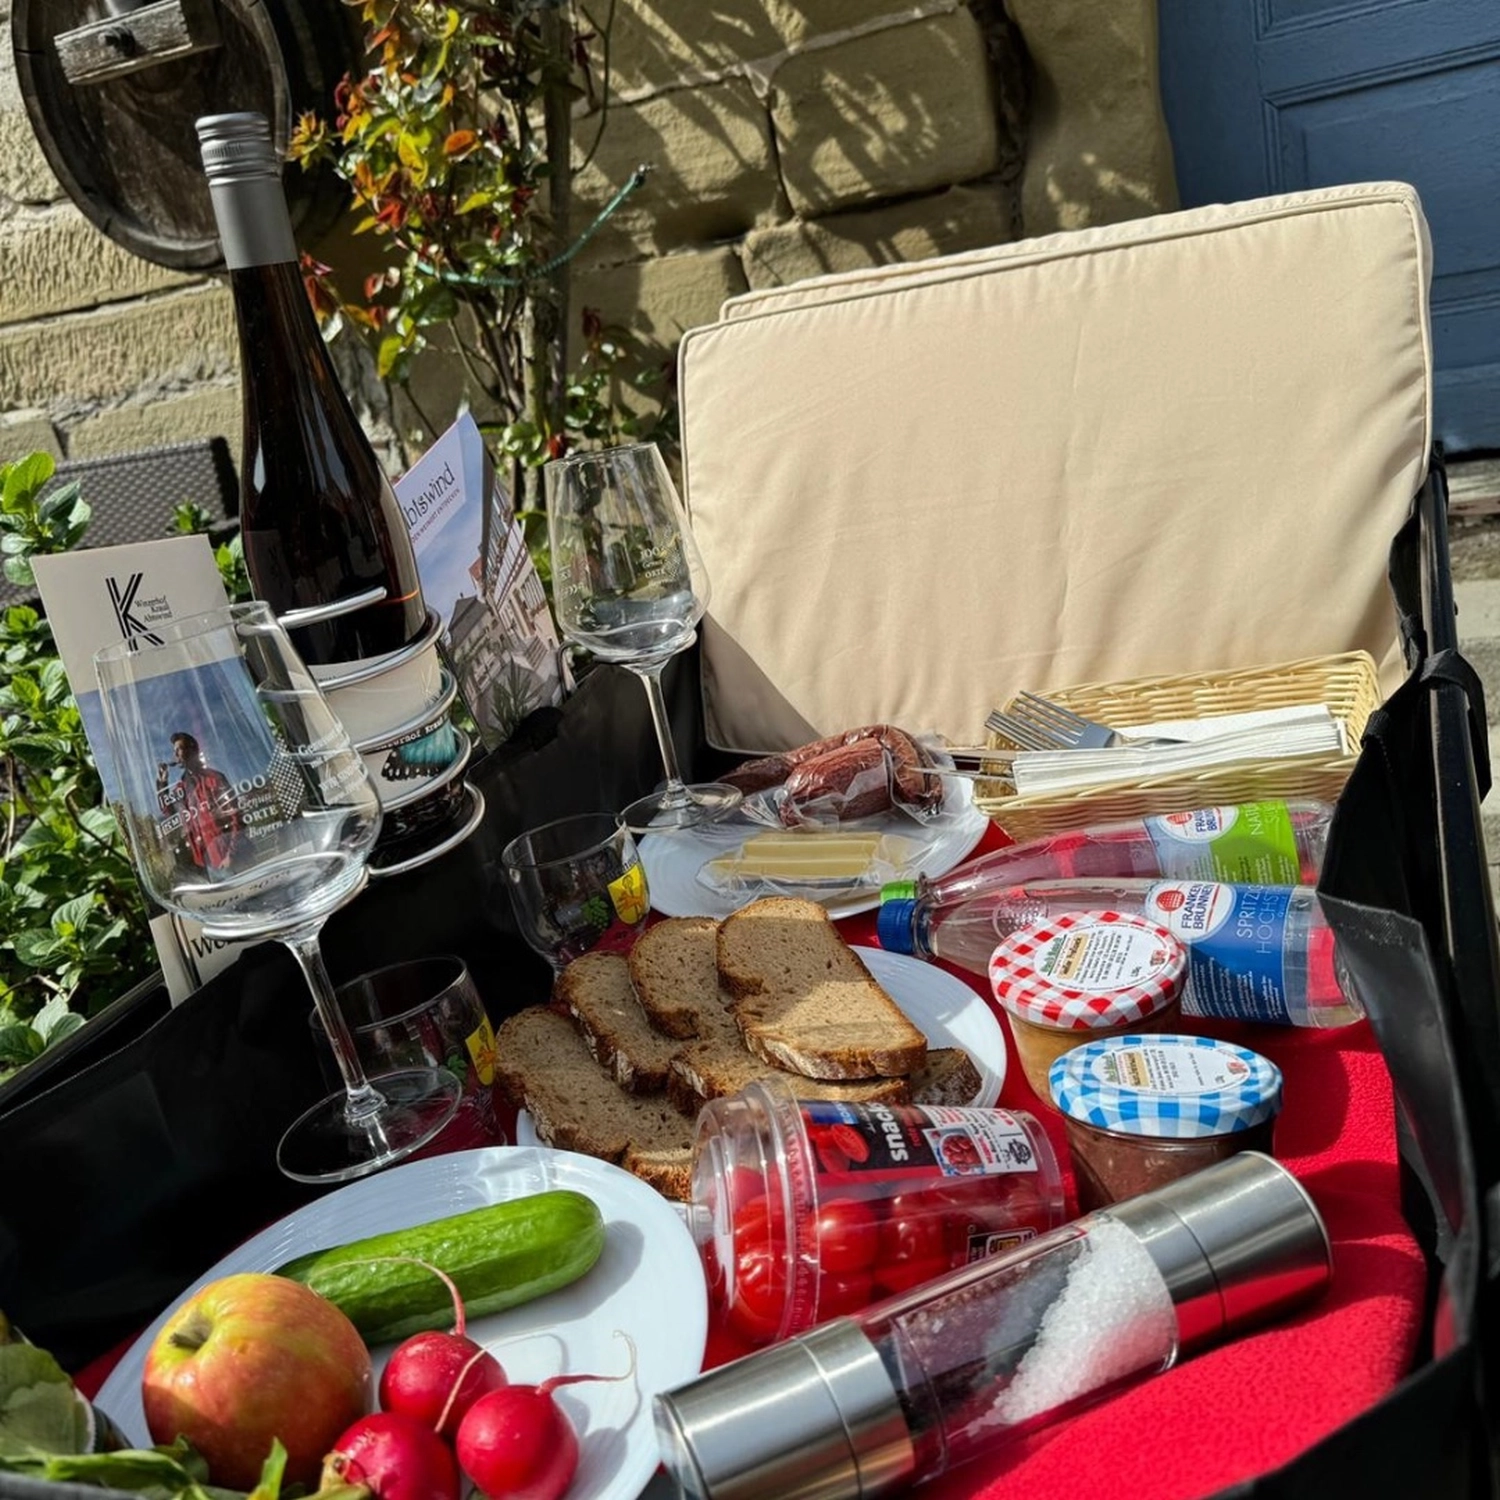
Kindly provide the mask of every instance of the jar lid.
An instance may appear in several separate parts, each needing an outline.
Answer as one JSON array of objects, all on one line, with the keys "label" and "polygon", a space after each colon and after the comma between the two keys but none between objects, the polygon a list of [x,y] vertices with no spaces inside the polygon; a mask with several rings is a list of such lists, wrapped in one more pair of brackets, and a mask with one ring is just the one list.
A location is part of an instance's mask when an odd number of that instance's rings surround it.
[{"label": "jar lid", "polygon": [[1049,1071],[1050,1090],[1056,1107],[1067,1117],[1105,1130],[1161,1138],[1200,1138],[1242,1131],[1275,1117],[1281,1108],[1282,1074],[1275,1064],[1251,1050],[1213,1038],[1178,1034],[1145,1034],[1105,1038],[1076,1047],[1057,1058]]},{"label": "jar lid", "polygon": [[995,999],[1017,1018],[1040,1026],[1078,1030],[1118,1027],[1159,1012],[1180,996],[1189,963],[1187,948],[1165,928],[1139,915],[1106,911],[1067,911],[1014,931],[994,951],[988,968]]}]

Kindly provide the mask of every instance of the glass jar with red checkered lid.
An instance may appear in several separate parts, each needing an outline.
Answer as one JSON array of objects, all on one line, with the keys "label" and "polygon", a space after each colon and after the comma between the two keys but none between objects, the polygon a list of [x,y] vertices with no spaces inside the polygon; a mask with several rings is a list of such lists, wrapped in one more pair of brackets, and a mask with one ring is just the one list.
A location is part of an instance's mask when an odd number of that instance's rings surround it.
[{"label": "glass jar with red checkered lid", "polygon": [[1177,1030],[1189,959],[1186,947],[1165,928],[1136,913],[1103,910],[1064,911],[1024,926],[1005,937],[993,951],[988,970],[994,998],[1007,1014],[1018,1059],[1031,1088],[1050,1105],[1049,1072],[1055,1059],[1082,1043],[1107,1037]]}]

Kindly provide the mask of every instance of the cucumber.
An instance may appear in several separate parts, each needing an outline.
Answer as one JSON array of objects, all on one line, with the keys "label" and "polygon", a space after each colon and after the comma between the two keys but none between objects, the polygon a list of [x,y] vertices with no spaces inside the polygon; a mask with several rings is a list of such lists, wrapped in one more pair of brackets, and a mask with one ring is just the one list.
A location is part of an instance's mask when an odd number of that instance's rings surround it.
[{"label": "cucumber", "polygon": [[577,1280],[595,1264],[604,1245],[604,1223],[598,1207],[586,1195],[570,1190],[549,1190],[300,1256],[278,1268],[276,1273],[306,1285],[341,1308],[369,1345],[394,1341],[424,1330],[451,1327],[454,1307],[447,1286],[425,1266],[392,1261],[389,1257],[409,1257],[442,1269],[458,1286],[470,1318],[496,1312],[538,1297]]}]

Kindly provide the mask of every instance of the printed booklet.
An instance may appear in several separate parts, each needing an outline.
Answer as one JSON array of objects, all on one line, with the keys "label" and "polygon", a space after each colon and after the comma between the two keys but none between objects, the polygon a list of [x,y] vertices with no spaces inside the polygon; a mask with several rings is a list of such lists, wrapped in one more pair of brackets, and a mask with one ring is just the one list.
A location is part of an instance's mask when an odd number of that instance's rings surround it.
[{"label": "printed booklet", "polygon": [[[123,818],[125,800],[122,770],[114,764],[105,730],[93,658],[96,650],[124,639],[157,644],[156,630],[165,622],[225,606],[226,595],[208,538],[197,535],[35,556],[32,561],[37,587],[103,783],[105,805]],[[197,709],[202,697],[177,672],[149,684],[160,692],[155,711],[162,725],[163,741],[155,776],[165,784],[168,797],[187,773],[190,765],[235,780],[237,746],[216,743],[215,729]],[[166,912],[146,897],[150,926],[172,1004],[177,1004],[238,956],[245,944],[207,938],[198,922]]]},{"label": "printed booklet", "polygon": [[561,702],[571,686],[543,586],[529,555],[523,530],[471,414],[463,413],[394,487],[411,532],[424,597],[443,619],[443,650],[487,750],[503,744],[528,712]]}]

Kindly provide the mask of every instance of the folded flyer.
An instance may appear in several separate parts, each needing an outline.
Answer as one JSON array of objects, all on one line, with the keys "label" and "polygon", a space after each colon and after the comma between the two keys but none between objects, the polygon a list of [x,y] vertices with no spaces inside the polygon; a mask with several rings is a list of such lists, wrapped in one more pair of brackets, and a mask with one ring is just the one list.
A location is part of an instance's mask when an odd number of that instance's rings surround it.
[{"label": "folded flyer", "polygon": [[411,532],[423,594],[443,620],[443,650],[486,749],[504,744],[524,717],[539,707],[561,703],[571,685],[543,585],[528,551],[523,530],[471,414],[463,413],[394,487]]},{"label": "folded flyer", "polygon": [[[208,538],[196,535],[32,557],[38,590],[103,783],[104,801],[119,817],[123,787],[108,744],[93,658],[96,650],[124,639],[157,644],[157,628],[171,620],[223,607],[228,601]],[[207,938],[198,922],[166,912],[146,896],[150,927],[172,1004],[179,1003],[238,956],[246,944]],[[189,697],[176,706],[169,697],[162,702],[163,744],[161,771],[169,792],[188,745],[210,773],[224,774],[230,747],[214,744],[214,726],[194,721]]]}]

